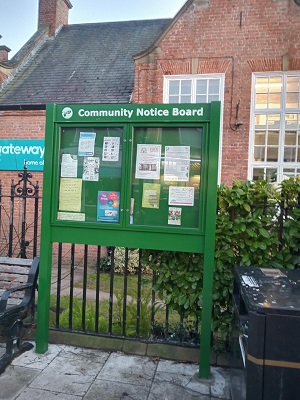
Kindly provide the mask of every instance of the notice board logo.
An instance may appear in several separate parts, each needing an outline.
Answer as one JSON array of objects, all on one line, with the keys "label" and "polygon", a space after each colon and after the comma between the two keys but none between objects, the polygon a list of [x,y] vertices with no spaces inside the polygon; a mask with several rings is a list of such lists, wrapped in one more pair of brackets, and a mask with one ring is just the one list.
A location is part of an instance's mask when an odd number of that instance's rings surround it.
[{"label": "notice board logo", "polygon": [[73,111],[70,107],[66,107],[62,110],[62,114],[63,118],[68,119],[70,119],[73,115]]}]

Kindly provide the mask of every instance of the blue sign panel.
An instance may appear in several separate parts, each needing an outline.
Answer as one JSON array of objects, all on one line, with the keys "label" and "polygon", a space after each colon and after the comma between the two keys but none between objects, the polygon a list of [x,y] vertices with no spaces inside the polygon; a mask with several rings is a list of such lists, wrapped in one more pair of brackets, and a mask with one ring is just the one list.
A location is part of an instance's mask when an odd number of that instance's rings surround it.
[{"label": "blue sign panel", "polygon": [[23,170],[25,161],[26,161],[27,169],[33,171],[43,171],[44,165],[44,140],[0,140],[0,170]]}]

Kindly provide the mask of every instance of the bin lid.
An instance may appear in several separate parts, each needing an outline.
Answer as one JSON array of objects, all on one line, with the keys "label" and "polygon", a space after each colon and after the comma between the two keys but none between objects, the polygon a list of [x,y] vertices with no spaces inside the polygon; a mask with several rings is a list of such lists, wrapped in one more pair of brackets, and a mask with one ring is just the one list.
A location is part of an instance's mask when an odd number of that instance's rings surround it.
[{"label": "bin lid", "polygon": [[300,315],[300,270],[273,269],[269,268],[251,267],[239,267],[235,269],[235,278],[236,282],[240,288],[241,294],[247,308],[262,313],[291,314],[296,315]]}]

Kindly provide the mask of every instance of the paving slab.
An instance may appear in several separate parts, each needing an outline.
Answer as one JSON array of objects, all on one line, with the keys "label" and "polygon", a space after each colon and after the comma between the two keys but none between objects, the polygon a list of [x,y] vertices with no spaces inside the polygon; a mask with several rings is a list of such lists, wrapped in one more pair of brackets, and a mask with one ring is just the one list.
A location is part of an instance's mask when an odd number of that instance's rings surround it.
[{"label": "paving slab", "polygon": [[81,400],[83,396],[69,395],[64,393],[62,398],[61,393],[45,390],[27,388],[22,392],[20,396],[17,397],[17,400]]},{"label": "paving slab", "polygon": [[0,376],[0,400],[100,400],[119,400],[123,399],[142,400],[230,400],[228,369],[211,367],[211,379],[200,379],[198,375],[199,368],[197,364],[180,362],[144,356],[128,355],[121,352],[111,352],[95,349],[89,349],[64,345],[49,345],[49,351],[42,355],[37,354],[33,348],[14,359],[12,363]]},{"label": "paving slab", "polygon": [[29,386],[32,389],[42,389],[59,393],[64,395],[69,394],[75,394],[78,396],[84,396],[87,392],[95,378],[102,368],[109,355],[108,353],[85,349],[77,348],[65,347],[43,371]]},{"label": "paving slab", "polygon": [[98,379],[123,383],[132,384],[139,386],[146,387],[150,388],[156,369],[157,363],[151,359],[147,357],[126,355],[119,353],[112,353],[97,378]]},{"label": "paving slab", "polygon": [[11,365],[6,368],[5,372],[0,375],[0,400],[11,400],[15,399],[17,395],[23,391],[27,386],[29,384],[33,381],[35,377],[37,377],[40,372],[39,370],[29,368],[17,367]]},{"label": "paving slab", "polygon": [[[101,380],[97,379],[91,386],[88,392],[84,398],[84,400],[120,400],[124,399],[133,400],[147,400],[149,393],[149,388],[145,386],[135,385],[127,383],[123,383],[108,381]],[[162,398],[159,399],[162,400]]]}]

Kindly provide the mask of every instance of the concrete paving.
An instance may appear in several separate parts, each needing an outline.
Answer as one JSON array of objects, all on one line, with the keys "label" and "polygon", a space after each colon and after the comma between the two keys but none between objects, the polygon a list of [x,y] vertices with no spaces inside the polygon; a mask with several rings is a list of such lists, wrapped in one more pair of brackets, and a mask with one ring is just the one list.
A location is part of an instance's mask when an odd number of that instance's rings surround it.
[{"label": "concrete paving", "polygon": [[212,366],[210,379],[199,379],[198,374],[198,365],[178,362],[142,356],[134,356],[121,353],[59,345],[51,344],[47,353],[39,356],[33,349],[22,354],[16,358],[12,362],[0,376],[0,399],[7,400],[15,399],[22,400],[59,400],[123,400],[214,400],[219,399],[230,400],[228,370]]}]

